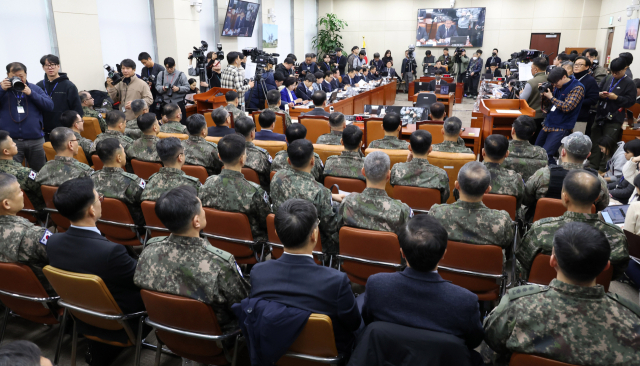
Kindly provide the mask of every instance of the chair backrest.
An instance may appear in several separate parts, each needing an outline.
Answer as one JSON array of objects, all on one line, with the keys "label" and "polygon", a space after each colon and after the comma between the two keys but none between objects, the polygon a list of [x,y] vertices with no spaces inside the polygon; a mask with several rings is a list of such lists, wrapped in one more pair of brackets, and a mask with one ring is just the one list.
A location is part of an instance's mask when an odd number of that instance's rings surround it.
[{"label": "chair backrest", "polygon": [[157,136],[160,139],[162,139],[170,137],[175,137],[181,140],[187,140],[189,137],[189,135],[185,134],[171,133],[159,132]]},{"label": "chair backrest", "polygon": [[[366,183],[359,179],[347,178],[331,176],[326,176],[324,182],[324,187],[331,189],[334,184],[338,185],[339,190],[347,192],[356,193],[361,193],[366,187]],[[332,193],[338,193],[337,189],[334,186]]]},{"label": "chair backrest", "polygon": [[428,108],[433,104],[437,102],[437,96],[433,93],[419,93],[417,97],[416,103],[415,107],[424,108]]},{"label": "chair backrest", "polygon": [[[275,214],[269,214],[267,217],[267,227],[268,241],[272,243],[278,244],[282,244],[279,238],[275,229]],[[283,253],[283,249],[276,247],[272,247],[272,251],[271,255],[272,259],[276,259],[280,257]],[[315,247],[313,251],[316,252],[322,252],[322,246],[321,241],[319,236]],[[317,264],[322,264],[318,258],[314,256],[314,259]]]},{"label": "chair backrest", "polygon": [[[32,270],[27,265],[18,263],[0,263],[0,290],[11,293],[36,298],[45,298],[49,297],[44,288]],[[14,313],[21,317],[35,322],[47,324],[57,324],[58,320],[53,316],[51,311],[40,303],[21,299],[5,295],[0,294],[0,301]]]},{"label": "chair backrest", "polygon": [[[390,158],[390,168],[391,170],[396,163],[401,163],[406,162],[408,154],[409,154],[409,150],[399,150],[381,149],[367,148],[365,151],[365,156],[366,156],[375,151],[381,151],[387,154]],[[393,189],[389,180],[386,184],[386,191],[389,196],[393,196]]]},{"label": "chair backrest", "polygon": [[222,137],[216,137],[209,136],[205,137],[205,140],[211,142],[215,143],[217,144]]},{"label": "chair backrest", "polygon": [[194,165],[183,165],[182,169],[186,174],[186,175],[198,178],[203,185],[208,177],[207,169],[202,166]]},{"label": "chair backrest", "polygon": [[318,154],[322,160],[323,164],[326,164],[327,158],[333,155],[341,155],[342,151],[344,151],[344,145],[331,145],[317,144],[313,144],[314,152]]},{"label": "chair backrest", "polygon": [[79,146],[77,154],[73,157],[80,162],[90,166],[91,165],[86,156],[83,149],[80,147]]},{"label": "chair backrest", "polygon": [[[53,197],[58,188],[52,186],[42,185],[41,188],[42,195],[45,202],[45,206],[49,209],[57,210],[53,202]],[[67,230],[71,224],[69,220],[60,214],[56,212],[50,212],[49,216],[57,226],[58,231],[63,232]]]},{"label": "chair backrest", "polygon": [[97,154],[93,154],[91,157],[92,159],[93,169],[97,171],[97,170],[101,170],[103,167],[103,163]]},{"label": "chair backrest", "polygon": [[250,168],[243,167],[242,170],[241,170],[245,178],[246,179],[253,182],[257,184],[260,184],[260,180],[257,172]]},{"label": "chair backrest", "polygon": [[382,125],[383,118],[376,117],[372,117],[364,120],[364,128],[363,143],[366,148],[372,141],[384,138],[384,131]]},{"label": "chair backrest", "polygon": [[260,147],[266,150],[272,158],[275,158],[275,156],[279,151],[286,150],[287,148],[287,143],[282,141],[272,141],[254,140],[253,142],[255,146]]},{"label": "chair backrest", "polygon": [[[447,250],[445,254],[439,263],[439,273],[443,278],[476,294],[480,301],[489,301],[497,299],[500,294],[501,287],[497,280],[503,275],[503,258],[502,249],[496,245],[479,245],[448,241]],[[455,270],[467,271],[466,273],[456,272]],[[479,275],[473,275],[468,272],[474,272]]]},{"label": "chair backrest", "polygon": [[436,121],[424,121],[416,123],[416,128],[421,130],[425,130],[431,133],[432,137],[432,145],[438,144],[444,142],[444,135],[442,134],[442,130],[444,122]]},{"label": "chair backrest", "polygon": [[[533,220],[534,222],[544,218],[551,217],[558,217],[563,215],[567,210],[562,203],[561,199],[557,199],[544,197],[538,200],[537,202]],[[592,205],[591,213],[595,213],[596,211],[595,205]]]},{"label": "chair backrest", "polygon": [[83,131],[80,132],[81,136],[90,140],[94,141],[100,133],[102,133],[98,118],[92,117],[83,117],[84,122]]},{"label": "chair backrest", "polygon": [[145,221],[146,227],[153,227],[163,229],[161,232],[160,230],[148,229],[149,237],[164,236],[168,236],[169,232],[164,225],[157,216],[155,212],[155,201],[143,201],[141,204],[141,208]]},{"label": "chair backrest", "polygon": [[[275,126],[272,132],[277,133],[284,134],[286,129],[286,125],[285,114],[280,112],[275,112],[276,116]],[[250,114],[254,120],[256,131],[257,132],[261,131],[261,127],[259,123],[259,116],[262,111],[255,111]]]},{"label": "chair backrest", "polygon": [[32,223],[36,224],[37,222],[36,215],[35,217],[36,212],[35,208],[30,200],[23,190],[24,205],[23,209],[17,213],[17,215],[24,218],[28,220]]},{"label": "chair backrest", "polygon": [[420,211],[429,211],[432,205],[441,203],[441,194],[439,190],[431,188],[426,188],[397,185],[393,187],[393,198],[397,199],[410,206],[416,213],[420,213]]},{"label": "chair backrest", "polygon": [[[428,155],[428,159],[431,164],[439,167],[445,170],[449,178],[450,192],[453,192],[460,168],[470,161],[475,161],[476,157],[475,154],[456,153],[438,152],[434,151]],[[452,193],[446,203],[451,203],[455,201]]]},{"label": "chair backrest", "polygon": [[51,142],[46,142],[43,144],[44,152],[45,150],[46,159],[47,161],[54,160],[55,158],[56,153],[52,146]]},{"label": "chair backrest", "polygon": [[[305,326],[297,338],[289,348],[287,352],[325,358],[333,358],[338,357],[331,317],[323,314],[312,313],[309,318]],[[301,365],[299,366],[310,365],[318,365],[316,363],[289,357],[285,355],[275,363],[279,366]]]},{"label": "chair backrest", "polygon": [[[556,277],[557,273],[555,269],[550,266],[550,255],[543,254],[539,253],[535,257],[529,272],[528,282],[531,283],[541,285],[547,285]],[[596,283],[602,285],[607,292],[612,279],[613,271],[613,266],[611,265],[607,269],[601,272],[596,279]]]},{"label": "chair backrest", "polygon": [[640,259],[640,236],[626,230],[624,230],[624,234],[625,234],[627,240],[628,246],[629,255],[637,259]]},{"label": "chair backrest", "polygon": [[[400,246],[396,234],[391,232],[367,230],[350,227],[341,227],[339,234],[340,249],[339,247],[340,258],[343,259],[341,267],[347,274],[351,281],[365,286],[368,277],[374,274],[385,272],[395,272],[401,265]],[[358,260],[347,260],[348,257],[360,259]],[[385,263],[389,265],[381,264]]]},{"label": "chair backrest", "polygon": [[[125,203],[116,199],[105,197],[102,203],[102,214],[100,220],[96,225],[99,230],[104,233],[105,237],[111,241],[124,245],[140,245],[140,241],[138,240],[135,228],[134,229],[135,223]],[[109,222],[124,224],[130,226],[120,226]]]},{"label": "chair backrest", "polygon": [[510,359],[509,366],[574,366],[574,365],[562,362],[549,359],[534,355],[517,353],[513,353]]},{"label": "chair backrest", "polygon": [[215,126],[215,124],[211,116],[212,109],[207,111],[203,111],[202,114],[204,115],[207,126],[207,128],[209,128]]},{"label": "chair backrest", "polygon": [[252,249],[249,245],[237,243],[222,239],[214,238],[205,234],[212,234],[217,236],[254,242],[249,221],[245,214],[237,212],[227,212],[205,207],[204,209],[208,225],[203,230],[206,237],[213,246],[233,254],[238,264],[254,264],[257,262]]},{"label": "chair backrest", "polygon": [[148,181],[150,176],[158,172],[162,166],[162,164],[153,162],[147,162],[135,159],[132,159],[131,162],[134,173],[140,178]]},{"label": "chair backrest", "polygon": [[517,201],[515,196],[502,195],[496,194],[492,194],[488,193],[483,195],[483,202],[488,208],[498,210],[503,210],[508,212],[512,220],[516,220],[516,205]]},{"label": "chair backrest", "polygon": [[[142,289],[141,296],[150,320],[163,326],[195,333],[210,335],[222,335],[217,318],[212,308],[208,305],[195,299]],[[158,337],[171,351],[180,356],[192,360],[208,364],[226,364],[223,349],[214,341],[206,340],[157,329],[156,333]]]},{"label": "chair backrest", "polygon": [[328,117],[320,116],[300,116],[297,121],[307,128],[307,132],[306,139],[310,141],[315,144],[317,140],[321,135],[326,134],[331,132],[331,130]]}]

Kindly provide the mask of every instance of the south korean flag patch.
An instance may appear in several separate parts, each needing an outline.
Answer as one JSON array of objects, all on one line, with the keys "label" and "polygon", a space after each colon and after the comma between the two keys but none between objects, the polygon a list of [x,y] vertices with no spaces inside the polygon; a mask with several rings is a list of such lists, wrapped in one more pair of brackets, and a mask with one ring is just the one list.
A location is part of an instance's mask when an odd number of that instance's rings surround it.
[{"label": "south korean flag patch", "polygon": [[42,237],[39,241],[42,244],[46,246],[48,241],[48,240],[52,234],[49,230],[45,230],[45,231]]},{"label": "south korean flag patch", "polygon": [[273,160],[271,156],[268,154],[268,159],[269,163],[272,163]]},{"label": "south korean flag patch", "polygon": [[243,279],[244,277],[244,276],[240,267],[237,263],[237,262],[234,261],[236,268],[238,272],[241,276]]},{"label": "south korean flag patch", "polygon": [[266,191],[263,196],[263,198],[266,204],[269,204],[269,197]]},{"label": "south korean flag patch", "polygon": [[35,171],[31,170],[28,176],[29,178],[30,179],[35,181],[36,177],[37,177],[37,173]]},{"label": "south korean flag patch", "polygon": [[144,180],[142,178],[139,183],[139,186],[144,190],[146,186],[146,184]]},{"label": "south korean flag patch", "polygon": [[410,218],[413,218],[414,216],[414,212],[410,207]]}]

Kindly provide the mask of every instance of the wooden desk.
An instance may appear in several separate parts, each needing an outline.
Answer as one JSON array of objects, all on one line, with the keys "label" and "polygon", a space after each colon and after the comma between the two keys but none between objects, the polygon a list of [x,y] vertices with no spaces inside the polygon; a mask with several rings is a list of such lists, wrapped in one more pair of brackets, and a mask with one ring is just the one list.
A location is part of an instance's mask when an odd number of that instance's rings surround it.
[{"label": "wooden desk", "polygon": [[624,130],[623,129],[622,137],[622,141],[626,143],[632,140],[640,138],[640,129],[638,129],[634,130],[628,127]]},{"label": "wooden desk", "polygon": [[[435,77],[427,76],[421,76],[420,79],[413,82],[409,84],[408,99],[408,100],[412,100],[412,97],[415,93],[415,84],[413,84],[417,82],[424,83],[428,83],[432,80],[435,80]],[[441,79],[447,83],[453,83],[454,81],[453,77],[444,77]]]},{"label": "wooden desk", "polygon": [[[446,109],[446,116],[449,117],[453,115],[453,107],[455,103],[455,93],[453,92],[448,93],[450,94],[435,94],[437,98],[437,101],[440,102],[445,105]],[[423,93],[429,93],[427,92],[422,92],[414,94],[411,98],[411,101],[416,102],[418,94]]]},{"label": "wooden desk", "polygon": [[[196,102],[197,108],[197,113],[202,114],[205,112],[210,111],[217,108],[221,106],[226,106],[227,102],[226,101],[225,94],[234,89],[218,88],[212,88],[206,92],[194,95],[194,102]],[[215,95],[221,92],[221,95],[217,96]]]},{"label": "wooden desk", "polygon": [[[479,107],[483,116],[482,135],[481,141],[483,141],[490,135],[494,133],[503,134],[509,139],[513,121],[521,115],[527,115],[531,117],[535,117],[535,110],[529,107],[526,101],[518,99],[482,99]],[[497,110],[513,110],[518,113],[498,113]]]}]

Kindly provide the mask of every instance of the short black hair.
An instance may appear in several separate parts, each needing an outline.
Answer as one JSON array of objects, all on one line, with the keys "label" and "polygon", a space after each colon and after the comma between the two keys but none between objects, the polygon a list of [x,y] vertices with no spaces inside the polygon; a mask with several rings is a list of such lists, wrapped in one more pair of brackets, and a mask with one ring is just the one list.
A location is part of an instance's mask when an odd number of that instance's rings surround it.
[{"label": "short black hair", "polygon": [[72,128],[76,121],[79,114],[74,110],[68,110],[63,112],[60,116],[60,122],[63,127]]},{"label": "short black hair", "polygon": [[326,94],[325,92],[321,90],[317,90],[312,94],[311,98],[312,102],[313,100],[314,106],[321,107],[324,103],[326,100]]},{"label": "short black hair", "polygon": [[387,113],[383,118],[383,127],[384,131],[388,132],[392,132],[396,131],[401,124],[401,120],[399,115],[396,113]]},{"label": "short black hair", "polygon": [[10,137],[10,136],[9,132],[2,130],[0,130],[0,145]]},{"label": "short black hair", "polygon": [[292,165],[297,168],[302,168],[307,165],[313,156],[314,148],[313,150],[313,145],[309,140],[303,139],[298,139],[294,141],[289,143],[287,150],[288,155]]},{"label": "short black hair", "polygon": [[163,106],[162,111],[163,115],[170,119],[174,118],[180,110],[180,107],[175,103],[168,103]]},{"label": "short black hair", "polygon": [[50,141],[54,150],[58,152],[65,150],[67,142],[73,138],[76,138],[72,130],[66,127],[56,127],[51,131],[50,136]]},{"label": "short black hair", "polygon": [[498,51],[498,49],[496,48],[492,49],[495,50],[497,53]]},{"label": "short black hair", "polygon": [[94,187],[94,183],[90,177],[83,177],[69,180],[60,185],[53,197],[54,205],[60,214],[71,221],[78,221],[84,217],[89,206],[95,202]]},{"label": "short black hair", "polygon": [[568,172],[563,182],[563,189],[571,198],[574,201],[581,206],[589,206],[595,202],[598,198],[601,190],[600,180],[592,172],[581,169],[575,169]]},{"label": "short black hair", "polygon": [[119,140],[115,138],[108,138],[99,142],[96,146],[96,152],[98,156],[102,162],[109,162],[113,159],[120,148],[122,148],[121,144]]},{"label": "short black hair", "polygon": [[343,131],[342,136],[342,140],[344,145],[346,149],[351,150],[360,149],[362,142],[363,134],[362,130],[358,127],[354,125],[348,125]]},{"label": "short black hair", "polygon": [[332,71],[328,70],[324,72],[324,78],[331,77],[333,77],[333,75]]},{"label": "short black hair", "polygon": [[591,281],[597,277],[605,268],[610,257],[611,251],[610,243],[603,232],[585,223],[579,222],[568,222],[555,233],[553,241],[553,253],[563,274],[572,280],[582,282]]},{"label": "short black hair", "polygon": [[564,53],[560,53],[557,57],[558,60],[563,61],[570,61],[570,57],[566,53],[562,52]]},{"label": "short black hair", "polygon": [[485,192],[490,185],[491,181],[491,176],[485,165],[477,161],[471,161],[473,162],[466,163],[460,170],[457,178],[461,191],[470,196],[476,198],[483,196]]},{"label": "short black hair", "polygon": [[450,137],[458,136],[460,133],[462,126],[462,121],[457,117],[449,117],[444,121],[443,128],[444,130],[446,135]]},{"label": "short black hair", "polygon": [[311,202],[301,199],[290,199],[281,204],[275,214],[275,227],[278,237],[286,249],[294,249],[301,248],[307,241],[312,232],[318,224],[318,216],[316,208]]},{"label": "short black hair", "polygon": [[603,134],[597,142],[598,145],[603,147],[607,150],[607,154],[605,155],[612,156],[613,154],[616,150],[617,146],[617,142],[611,137]]},{"label": "short black hair", "polygon": [[294,64],[294,60],[292,58],[288,57],[284,59],[283,64],[285,63],[288,64]]},{"label": "short black hair", "polygon": [[426,56],[430,56],[432,54],[430,50],[426,50],[425,53]]},{"label": "short black hair", "polygon": [[13,73],[20,71],[25,71],[23,72],[27,73],[27,68],[23,63],[17,62],[13,62],[8,64],[7,64],[6,68],[7,74],[12,73]]},{"label": "short black hair", "polygon": [[184,185],[184,186],[177,187],[163,193],[156,202],[155,207],[155,212],[158,217],[165,227],[173,233],[183,233],[187,231],[194,217],[200,213],[201,207],[201,203],[197,196],[197,192],[195,188],[191,186]]},{"label": "short black hair", "polygon": [[433,118],[441,119],[445,114],[445,107],[443,103],[439,102],[435,102],[430,106],[430,110],[429,110]]},{"label": "short black hair", "polygon": [[121,63],[121,67],[125,67],[132,68],[134,71],[136,68],[136,64],[133,60],[129,59],[124,59]]},{"label": "short black hair", "polygon": [[299,139],[305,139],[307,134],[307,129],[303,124],[299,123],[294,123],[289,126],[285,131],[285,135],[286,139],[289,144]]},{"label": "short black hair", "polygon": [[6,343],[0,348],[0,366],[37,366],[41,365],[41,359],[42,355],[41,351],[37,345],[29,341],[23,340],[20,340]]},{"label": "short black hair", "polygon": [[236,59],[237,59],[240,57],[240,53],[234,51],[227,53],[227,61],[229,65],[231,65],[235,63]]},{"label": "short black hair", "polygon": [[290,76],[286,78],[283,84],[285,87],[286,88],[287,88],[292,85],[294,85],[297,81],[294,77]]},{"label": "short black hair", "polygon": [[118,110],[111,110],[106,113],[106,115],[105,120],[108,127],[115,127],[120,123],[126,119],[125,115],[122,111]]},{"label": "short black hair", "polygon": [[283,73],[278,71],[274,73],[274,81],[277,81],[284,82],[285,78],[286,77],[282,74]]},{"label": "short black hair", "polygon": [[366,55],[366,51],[363,49],[359,51],[359,55],[364,55],[362,56]]},{"label": "short black hair", "polygon": [[362,69],[362,67],[360,66],[356,66],[355,69],[355,71],[359,73]]},{"label": "short black hair", "polygon": [[137,124],[140,130],[145,133],[150,131],[157,120],[155,113],[144,113],[137,118]]},{"label": "short black hair", "polygon": [[308,73],[305,77],[305,81],[308,81],[314,83],[317,81],[316,76],[310,73]]},{"label": "short black hair", "polygon": [[357,46],[353,46],[351,50],[352,52],[357,49],[359,49],[359,47]]},{"label": "short black hair", "polygon": [[252,131],[255,130],[255,123],[253,119],[254,118],[246,117],[247,116],[239,118],[238,119],[234,124],[234,128],[236,132],[237,133],[245,137],[249,137]]},{"label": "short black hair", "polygon": [[490,67],[496,67],[499,65],[495,62],[491,62],[490,65]]},{"label": "short black hair", "polygon": [[138,57],[138,61],[147,60],[151,58],[150,54],[146,52],[141,52]]},{"label": "short black hair", "polygon": [[347,73],[348,74],[356,71],[353,67],[349,67]]},{"label": "short black hair", "polygon": [[142,99],[136,99],[131,102],[131,108],[132,112],[136,115],[147,107],[146,101]]},{"label": "short black hair", "polygon": [[59,65],[60,64],[60,60],[58,56],[52,54],[49,54],[42,56],[40,60],[41,65],[44,66],[47,61],[51,64]]},{"label": "short black hair", "polygon": [[164,59],[164,63],[165,67],[170,67],[170,68],[175,66],[175,60],[171,57],[167,57]]},{"label": "short black hair", "polygon": [[263,128],[269,128],[271,125],[275,123],[276,119],[276,115],[274,111],[267,109],[265,109],[260,113],[258,121],[262,129]]},{"label": "short black hair", "polygon": [[512,126],[515,131],[516,137],[521,140],[528,140],[536,131],[536,126],[535,122],[533,118],[529,116],[521,115],[515,119]]},{"label": "short black hair", "polygon": [[590,48],[583,51],[583,55],[587,56],[586,55],[588,52],[589,56],[592,56],[597,57],[598,55],[598,54],[597,50],[593,48]]},{"label": "short black hair", "polygon": [[175,137],[170,137],[168,138],[160,139],[156,144],[156,150],[160,158],[163,163],[171,163],[175,162],[180,152],[185,151],[179,139]]},{"label": "short black hair", "polygon": [[426,154],[431,146],[432,142],[432,137],[431,133],[425,130],[416,130],[411,134],[410,139],[410,145],[412,150],[415,154],[422,155]]},{"label": "short black hair", "polygon": [[544,71],[548,66],[548,62],[546,58],[542,57],[538,57],[533,59],[533,65],[537,67],[539,70]]},{"label": "short black hair", "polygon": [[17,178],[13,175],[5,172],[0,172],[0,202],[11,197],[13,192],[10,191],[10,185],[11,185],[17,182]]},{"label": "short black hair", "polygon": [[318,71],[314,73],[315,78],[316,76],[316,81],[317,81],[324,78],[324,72],[320,71]]},{"label": "short black hair", "polygon": [[503,135],[499,134],[492,134],[485,139],[484,149],[487,156],[488,157],[493,160],[499,160],[504,158],[507,153],[509,146],[509,142],[507,138]]},{"label": "short black hair", "polygon": [[225,94],[225,98],[227,102],[231,102],[236,100],[237,98],[238,100],[238,93],[232,89]]},{"label": "short black hair", "polygon": [[329,123],[331,127],[336,128],[340,127],[344,124],[345,120],[344,114],[343,114],[339,112],[333,112],[332,114],[331,112],[329,119]]},{"label": "short black hair", "polygon": [[626,61],[622,58],[619,57],[611,61],[609,68],[612,72],[617,72],[623,70],[627,65]]},{"label": "short black hair", "polygon": [[281,100],[281,95],[279,91],[274,89],[267,92],[267,101],[268,105],[273,106],[277,106],[278,108]]},{"label": "short black hair", "polygon": [[624,59],[628,67],[629,66],[632,64],[633,60],[633,55],[629,52],[623,52],[619,54],[619,58],[620,58]]},{"label": "short black hair", "polygon": [[634,157],[640,156],[640,140],[636,139],[635,139],[625,143],[623,148],[625,152],[632,153]]},{"label": "short black hair", "polygon": [[187,118],[187,130],[190,135],[197,136],[202,132],[202,130],[207,128],[206,121],[204,115],[200,114],[193,114]]},{"label": "short black hair", "polygon": [[592,63],[590,59],[584,56],[579,56],[578,58],[577,56],[574,62],[574,63],[579,60],[583,60],[585,62],[585,66],[587,67],[591,67]]},{"label": "short black hair", "polygon": [[568,73],[564,67],[554,67],[549,73],[547,77],[547,81],[554,84],[561,80],[564,76],[568,77]]},{"label": "short black hair", "polygon": [[427,215],[416,215],[398,229],[397,233],[400,246],[409,265],[414,269],[420,272],[432,272],[446,251],[448,238],[448,234],[445,228],[433,216]]},{"label": "short black hair", "polygon": [[246,143],[244,138],[237,134],[229,134],[220,139],[218,143],[218,150],[220,157],[220,159],[224,164],[231,165],[235,164],[241,156],[245,153],[246,149]]}]

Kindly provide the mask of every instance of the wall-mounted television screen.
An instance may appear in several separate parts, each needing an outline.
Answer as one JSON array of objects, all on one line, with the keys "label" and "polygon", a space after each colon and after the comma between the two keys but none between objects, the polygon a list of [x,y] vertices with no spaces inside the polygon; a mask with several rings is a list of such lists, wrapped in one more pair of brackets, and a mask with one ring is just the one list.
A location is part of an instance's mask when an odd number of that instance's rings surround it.
[{"label": "wall-mounted television screen", "polygon": [[447,8],[443,9],[418,9],[418,15],[416,41],[416,47],[481,47],[483,42],[486,8],[464,8],[454,9]]},{"label": "wall-mounted television screen", "polygon": [[245,1],[233,0],[229,0],[228,6],[222,30],[222,36],[239,37],[252,37],[253,32],[259,9],[260,4]]}]

